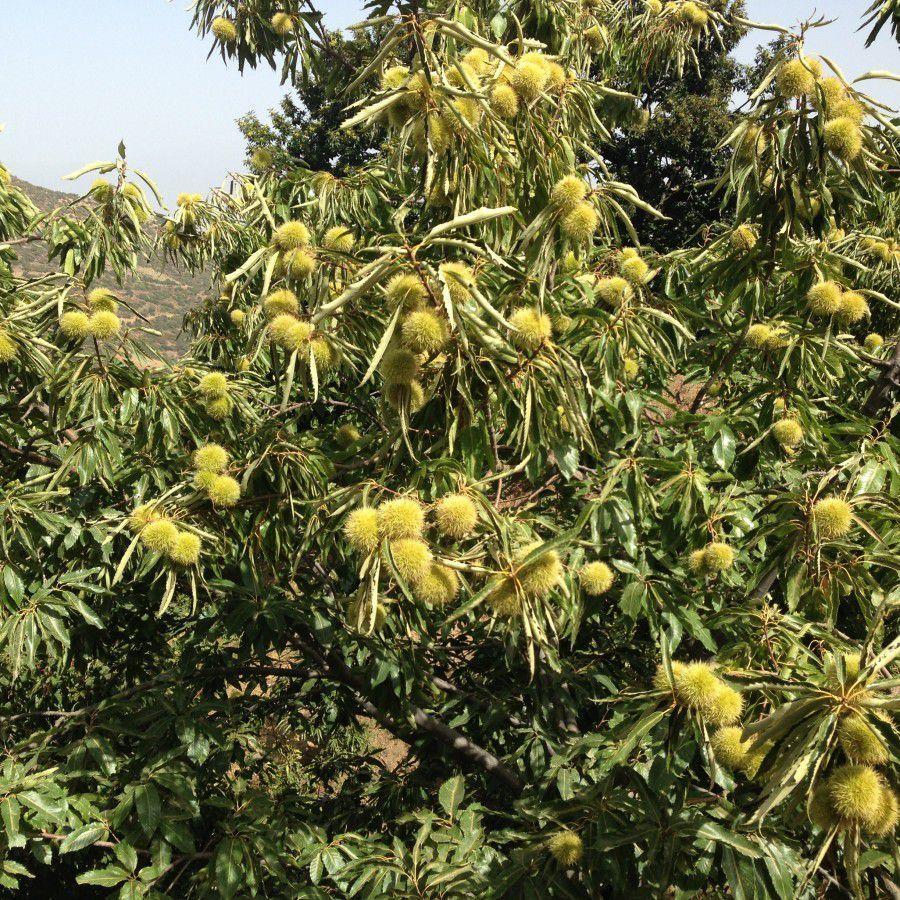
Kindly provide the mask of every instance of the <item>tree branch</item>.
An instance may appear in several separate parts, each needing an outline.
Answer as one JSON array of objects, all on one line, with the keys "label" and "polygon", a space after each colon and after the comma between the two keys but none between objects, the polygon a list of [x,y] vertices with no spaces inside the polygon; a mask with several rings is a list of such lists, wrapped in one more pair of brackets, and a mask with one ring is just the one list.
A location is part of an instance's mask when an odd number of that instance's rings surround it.
[{"label": "tree branch", "polygon": [[10,453],[35,464],[45,466],[51,468],[55,468],[59,461],[33,450],[27,449],[21,449],[0,440],[0,449],[4,450]]},{"label": "tree branch", "polygon": [[[318,675],[330,679],[351,692],[362,710],[386,730],[399,739],[412,743],[415,737],[414,731],[403,726],[373,702],[364,683],[334,651],[326,651],[313,636],[307,638],[295,637],[301,648],[316,661],[318,673],[305,667],[254,665],[219,667],[207,672],[198,672],[200,678],[221,674],[306,678]],[[418,728],[434,737],[451,749],[498,780],[515,796],[521,795],[524,787],[521,779],[495,756],[440,720],[411,703],[407,711],[408,717]],[[176,677],[174,673],[165,673],[89,706],[74,711],[38,711],[7,717],[6,721],[34,716],[47,716],[56,718],[58,724],[67,719],[71,721],[98,710],[104,705],[125,699],[143,690]]]},{"label": "tree branch", "polygon": [[[448,726],[437,717],[427,713],[414,704],[409,704],[408,713],[417,727],[433,736],[460,755],[498,780],[516,797],[522,793],[524,786],[520,778],[491,753],[468,739],[461,732]],[[404,732],[392,719],[373,702],[363,681],[351,670],[340,656],[333,651],[325,651],[314,636],[310,635],[306,639],[297,637],[302,648],[316,659],[324,674],[353,691],[362,707],[386,729],[396,736],[405,739]]]},{"label": "tree branch", "polygon": [[878,416],[884,408],[890,404],[894,394],[900,384],[900,339],[895,346],[894,351],[888,364],[882,368],[873,388],[863,408],[865,414],[871,416]]},{"label": "tree branch", "polygon": [[[187,854],[178,857],[175,864],[182,861],[189,861],[203,859],[208,859],[213,856],[213,852],[197,852],[199,853]],[[46,840],[63,841],[68,836],[45,831],[40,831],[40,837]],[[100,847],[107,849],[115,849],[119,842],[105,841],[95,841],[90,846]],[[133,848],[138,855],[149,857],[153,855],[151,851],[143,848]]]}]

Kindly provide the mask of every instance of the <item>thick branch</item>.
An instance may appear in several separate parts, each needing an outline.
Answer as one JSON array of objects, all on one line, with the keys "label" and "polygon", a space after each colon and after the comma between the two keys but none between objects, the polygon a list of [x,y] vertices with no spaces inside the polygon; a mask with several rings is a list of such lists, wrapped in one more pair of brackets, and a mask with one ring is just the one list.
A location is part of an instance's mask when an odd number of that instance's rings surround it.
[{"label": "thick branch", "polygon": [[[251,665],[219,668],[199,673],[202,678],[216,674],[253,675],[281,677],[306,678],[319,674],[341,685],[352,692],[361,709],[392,735],[411,744],[415,733],[399,723],[373,702],[363,681],[357,677],[336,652],[324,650],[313,637],[297,639],[302,649],[314,658],[319,672],[315,673],[305,667]],[[409,717],[416,726],[439,740],[451,749],[494,777],[517,797],[524,788],[521,780],[496,757],[439,719],[410,703],[408,710]],[[80,718],[112,702],[119,701],[150,687],[174,678],[174,673],[165,673],[87,707],[71,711],[38,711],[8,717],[6,721],[31,716],[45,716],[57,718],[57,725],[64,720]]]},{"label": "thick branch", "polygon": [[[458,731],[448,726],[438,718],[425,712],[411,703],[408,710],[413,722],[421,729],[435,737],[451,749],[494,777],[516,796],[522,793],[523,785],[518,776],[504,765],[498,758],[470,740]],[[386,729],[398,737],[404,739],[403,729],[399,729],[383,711],[377,707],[369,696],[366,686],[358,676],[351,670],[340,656],[332,651],[325,651],[313,637],[299,639],[302,647],[316,658],[325,675],[334,679],[354,692],[364,709]]]},{"label": "thick branch", "polygon": [[888,364],[882,368],[871,393],[863,409],[864,413],[870,416],[878,416],[885,407],[889,406],[895,393],[900,385],[900,339],[895,346],[894,351]]},{"label": "thick branch", "polygon": [[[191,854],[185,854],[178,857],[176,862],[208,859],[213,856],[213,852],[199,852]],[[40,835],[44,840],[64,841],[67,836],[46,831],[40,831]],[[91,846],[107,849],[115,849],[119,842],[105,841],[94,841]],[[153,853],[149,850],[140,848],[133,848],[138,855],[142,856],[151,857]]]},{"label": "thick branch", "polygon": [[55,468],[59,461],[30,449],[21,449],[0,440],[0,449],[33,463],[51,468]]}]

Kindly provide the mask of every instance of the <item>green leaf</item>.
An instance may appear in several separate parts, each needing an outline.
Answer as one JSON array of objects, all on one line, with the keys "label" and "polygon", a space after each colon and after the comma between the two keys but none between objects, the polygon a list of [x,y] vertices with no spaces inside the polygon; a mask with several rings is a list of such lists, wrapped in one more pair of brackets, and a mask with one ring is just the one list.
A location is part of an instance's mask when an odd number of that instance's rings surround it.
[{"label": "green leaf", "polygon": [[29,791],[20,792],[17,796],[21,803],[44,814],[51,819],[55,819],[64,813],[66,806],[65,801],[53,800],[37,792],[29,790]]},{"label": "green leaf", "polygon": [[726,847],[722,854],[722,864],[728,879],[729,884],[732,890],[735,900],[748,900],[748,898],[738,862],[732,850]]},{"label": "green leaf", "polygon": [[712,452],[714,460],[719,467],[724,470],[728,470],[731,466],[735,457],[736,438],[731,429],[726,426],[722,426],[714,443]]},{"label": "green leaf", "polygon": [[124,868],[133,873],[138,863],[138,856],[136,851],[131,845],[123,841],[115,845],[114,852],[117,858]]},{"label": "green leaf", "polygon": [[856,479],[854,489],[854,495],[873,493],[877,493],[883,489],[887,475],[887,471],[883,464],[878,461],[873,459],[866,462]]},{"label": "green leaf", "polygon": [[14,860],[8,859],[3,862],[3,868],[5,872],[14,875],[33,878],[34,876],[25,866]]},{"label": "green leaf", "polygon": [[112,887],[117,885],[129,878],[129,873],[118,866],[112,865],[105,868],[89,871],[78,876],[76,880],[78,884],[94,885],[108,887]]},{"label": "green leaf", "polygon": [[312,884],[317,885],[321,880],[323,873],[323,862],[321,853],[316,853],[310,861],[308,869],[310,880]]},{"label": "green leaf", "polygon": [[243,876],[241,866],[243,858],[243,845],[239,840],[229,837],[221,841],[217,847],[213,861],[214,871],[220,894],[227,900],[234,897],[243,882]]},{"label": "green leaf", "polygon": [[174,821],[168,817],[164,817],[160,823],[160,832],[167,842],[183,853],[194,853],[196,849],[191,831],[185,823]]},{"label": "green leaf", "polygon": [[382,336],[363,377],[361,384],[365,384],[372,376],[377,368],[390,342],[397,324],[403,311],[400,305],[394,312]]},{"label": "green leaf", "polygon": [[444,782],[439,790],[439,800],[443,808],[452,820],[458,808],[463,799],[465,791],[465,781],[463,775],[458,775]]},{"label": "green leaf", "polygon": [[145,888],[143,884],[136,880],[130,880],[121,887],[119,894],[119,900],[138,900],[145,896]]},{"label": "green leaf", "polygon": [[63,180],[76,180],[86,174],[93,171],[98,171],[101,173],[107,173],[115,169],[115,163],[100,161],[95,161],[67,175],[63,176]]},{"label": "green leaf", "polygon": [[25,587],[23,581],[15,570],[9,564],[3,568],[3,581],[8,595],[17,604],[21,603],[24,598]]},{"label": "green leaf", "polygon": [[708,838],[718,843],[723,843],[739,851],[742,855],[757,859],[763,856],[758,847],[750,841],[742,836],[728,830],[714,822],[706,822],[697,829],[697,834],[702,837]]},{"label": "green leaf", "polygon": [[104,840],[108,834],[106,826],[101,823],[88,823],[77,828],[65,837],[59,846],[59,853],[64,854],[80,850],[99,840]]},{"label": "green leaf", "polygon": [[140,824],[146,835],[150,837],[156,829],[160,819],[161,806],[158,792],[153,784],[148,784],[139,785],[134,793],[134,799]]},{"label": "green leaf", "polygon": [[553,447],[554,456],[558,469],[566,481],[570,481],[574,476],[578,470],[579,463],[580,459],[579,452],[576,446],[568,444],[558,444]]},{"label": "green leaf", "polygon": [[576,780],[577,774],[573,768],[566,767],[558,771],[556,780],[558,793],[563,800],[571,800],[574,794],[573,786]]},{"label": "green leaf", "polygon": [[517,211],[516,207],[506,206],[505,207],[493,208],[482,207],[471,212],[458,216],[451,220],[434,227],[423,239],[423,244],[450,231],[482,223],[497,218],[510,215]]},{"label": "green leaf", "polygon": [[619,605],[623,613],[631,619],[637,619],[644,609],[647,595],[647,590],[645,584],[640,581],[633,581],[626,585],[620,597]]},{"label": "green leaf", "polygon": [[104,628],[104,623],[82,599],[78,598],[74,601],[74,606],[79,612],[87,623],[98,628]]},{"label": "green leaf", "polygon": [[18,800],[13,796],[8,796],[0,800],[0,816],[2,818],[7,840],[11,846],[22,846],[18,841],[19,837],[20,806]]}]

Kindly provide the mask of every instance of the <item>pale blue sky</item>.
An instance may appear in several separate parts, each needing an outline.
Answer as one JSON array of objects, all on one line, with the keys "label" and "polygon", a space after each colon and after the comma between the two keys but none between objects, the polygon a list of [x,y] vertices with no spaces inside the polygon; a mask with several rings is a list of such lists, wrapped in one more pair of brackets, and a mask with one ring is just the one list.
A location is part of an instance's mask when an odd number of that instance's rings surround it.
[{"label": "pale blue sky", "polygon": [[[266,68],[246,71],[243,77],[215,56],[207,61],[208,44],[189,31],[188,0],[3,0],[0,21],[0,120],[7,128],[0,136],[0,159],[17,175],[32,182],[61,190],[69,186],[60,177],[91,161],[112,158],[120,138],[125,139],[131,160],[155,177],[167,199],[180,191],[203,192],[242,164],[245,149],[234,120],[251,109],[263,114],[283,95],[277,75]],[[876,46],[865,52],[863,36],[856,31],[869,0],[820,0],[819,7],[839,8],[837,23],[810,36],[809,47],[834,59],[850,77],[875,69],[900,70],[900,52],[885,30]],[[748,0],[749,14],[756,21],[791,25],[817,8],[814,0]],[[321,6],[333,26],[345,26],[363,18],[362,0],[323,0]],[[872,90],[880,97],[900,105],[900,82]],[[742,45],[739,55],[746,60],[766,34],[758,32]]]}]

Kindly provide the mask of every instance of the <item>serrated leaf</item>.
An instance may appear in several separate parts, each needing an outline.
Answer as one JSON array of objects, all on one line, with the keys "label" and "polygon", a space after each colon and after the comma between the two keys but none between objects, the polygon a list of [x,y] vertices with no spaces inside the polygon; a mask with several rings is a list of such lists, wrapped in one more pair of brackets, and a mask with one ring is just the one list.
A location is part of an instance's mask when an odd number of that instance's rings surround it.
[{"label": "serrated leaf", "polygon": [[64,854],[80,850],[100,840],[105,840],[108,834],[106,826],[101,823],[88,823],[77,828],[65,837],[59,846],[59,853]]},{"label": "serrated leaf", "polygon": [[444,782],[439,790],[439,801],[442,807],[451,819],[453,819],[457,810],[463,799],[465,791],[465,781],[463,775],[458,775]]},{"label": "serrated leaf", "polygon": [[103,869],[99,869],[90,871],[77,876],[76,881],[80,884],[101,886],[108,887],[114,887],[129,878],[129,873],[118,866],[111,865]]}]

